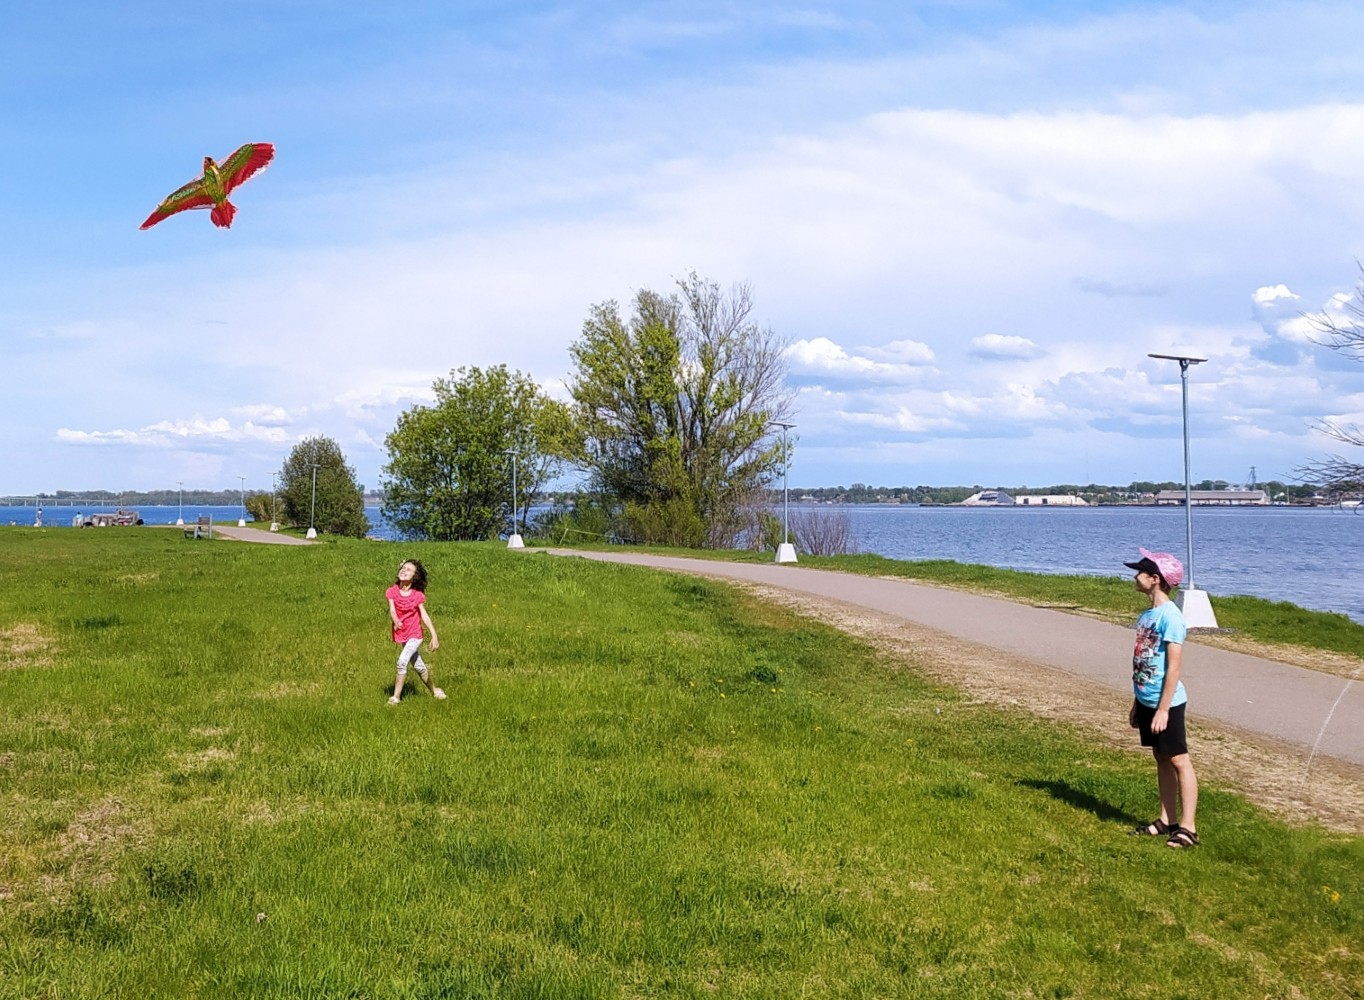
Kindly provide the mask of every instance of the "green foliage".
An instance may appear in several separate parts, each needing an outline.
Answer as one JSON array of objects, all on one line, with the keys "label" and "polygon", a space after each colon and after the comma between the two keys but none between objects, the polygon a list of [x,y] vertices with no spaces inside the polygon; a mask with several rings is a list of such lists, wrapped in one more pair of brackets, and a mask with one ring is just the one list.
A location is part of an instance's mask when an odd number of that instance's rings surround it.
[{"label": "green foliage", "polygon": [[570,422],[566,406],[547,397],[530,377],[500,365],[488,368],[464,367],[433,383],[434,406],[417,405],[400,416],[396,428],[386,438],[389,460],[385,470],[383,514],[398,531],[411,538],[441,541],[490,539],[511,526],[513,482],[515,478],[515,510],[525,512],[545,483],[557,473],[568,447]]},{"label": "green foliage", "polygon": [[[1279,823],[1206,778],[1199,808],[1204,846],[1184,855],[1125,833],[1151,813],[1157,792],[1149,754],[1114,751],[1063,725],[997,709],[924,681],[912,659],[884,660],[871,646],[721,585],[628,567],[511,552],[498,545],[376,544],[336,538],[313,548],[188,542],[176,531],[89,532],[0,528],[0,638],[0,739],[0,995],[7,997],[739,997],[1173,997],[1348,996],[1364,978],[1364,839]],[[444,642],[428,659],[448,701],[416,694],[394,709],[383,704],[394,672],[381,595],[402,556],[421,558],[430,572],[429,605]]]},{"label": "green foliage", "polygon": [[678,283],[679,294],[638,291],[628,322],[613,301],[593,306],[578,341],[569,349],[577,370],[570,384],[579,434],[578,461],[590,472],[594,489],[606,496],[623,518],[619,533],[652,543],[721,547],[732,545],[744,528],[744,510],[779,472],[783,456],[780,442],[771,432],[771,421],[785,418],[792,398],[785,384],[784,344],[775,334],[750,322],[751,298],[746,285],[723,294],[719,286],[692,273]]},{"label": "green foliage", "polygon": [[258,492],[246,495],[244,502],[245,509],[255,522],[268,524],[274,521],[279,508],[277,498],[271,493]]},{"label": "green foliage", "polygon": [[370,527],[364,512],[363,489],[356,481],[354,469],[347,464],[339,444],[328,437],[306,438],[293,447],[279,474],[279,495],[281,515],[285,522],[295,527],[314,526],[320,532],[362,539]]}]

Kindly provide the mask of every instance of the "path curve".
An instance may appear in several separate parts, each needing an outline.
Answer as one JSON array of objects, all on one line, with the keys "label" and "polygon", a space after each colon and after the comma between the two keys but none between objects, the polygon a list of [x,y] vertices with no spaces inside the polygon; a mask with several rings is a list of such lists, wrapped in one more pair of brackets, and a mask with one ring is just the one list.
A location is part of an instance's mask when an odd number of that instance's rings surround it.
[{"label": "path curve", "polygon": [[313,545],[312,541],[281,533],[264,531],[256,528],[214,525],[212,530],[215,536],[219,536],[231,540],[270,544],[295,545]]},{"label": "path curve", "polygon": [[[1072,614],[905,580],[871,577],[791,565],[734,563],[627,552],[549,549],[550,554],[645,566],[741,582],[856,606],[1063,671],[1108,689],[1130,694],[1130,664],[1134,634],[1132,629]],[[1264,658],[1201,645],[1192,636],[1185,653],[1185,678],[1192,713],[1311,752],[1364,766],[1364,684]]]}]

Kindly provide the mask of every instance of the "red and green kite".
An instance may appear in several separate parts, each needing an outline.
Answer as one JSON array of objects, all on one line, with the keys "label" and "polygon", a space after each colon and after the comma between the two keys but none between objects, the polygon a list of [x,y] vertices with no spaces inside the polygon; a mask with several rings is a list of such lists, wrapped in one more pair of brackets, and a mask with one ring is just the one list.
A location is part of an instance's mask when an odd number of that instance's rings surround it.
[{"label": "red and green kite", "polygon": [[140,228],[144,230],[173,215],[190,209],[211,208],[211,220],[217,227],[230,228],[237,209],[226,199],[234,189],[268,165],[274,157],[274,146],[269,143],[246,143],[236,150],[220,165],[210,157],[205,157],[202,177],[188,183],[169,195],[144,222]]}]

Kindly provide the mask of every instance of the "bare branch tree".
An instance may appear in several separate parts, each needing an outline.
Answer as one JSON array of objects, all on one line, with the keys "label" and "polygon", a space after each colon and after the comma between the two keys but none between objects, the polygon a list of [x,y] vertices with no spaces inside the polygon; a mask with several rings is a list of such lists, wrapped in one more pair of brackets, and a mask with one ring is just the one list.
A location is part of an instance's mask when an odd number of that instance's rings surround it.
[{"label": "bare branch tree", "polygon": [[820,556],[845,555],[855,551],[852,541],[851,518],[845,509],[798,507],[793,511],[791,519],[794,539],[802,550],[811,555]]},{"label": "bare branch tree", "polygon": [[[1316,342],[1354,361],[1364,363],[1364,279],[1349,297],[1339,299],[1339,316],[1328,312],[1308,316],[1321,337]],[[1321,484],[1324,494],[1334,499],[1357,499],[1364,495],[1364,464],[1339,455],[1335,455],[1305,463],[1294,471],[1305,481]],[[1364,429],[1352,424],[1342,424],[1330,419],[1324,419],[1315,425],[1317,430],[1336,441],[1356,447],[1364,447]],[[1364,277],[1364,263],[1356,262]]]}]

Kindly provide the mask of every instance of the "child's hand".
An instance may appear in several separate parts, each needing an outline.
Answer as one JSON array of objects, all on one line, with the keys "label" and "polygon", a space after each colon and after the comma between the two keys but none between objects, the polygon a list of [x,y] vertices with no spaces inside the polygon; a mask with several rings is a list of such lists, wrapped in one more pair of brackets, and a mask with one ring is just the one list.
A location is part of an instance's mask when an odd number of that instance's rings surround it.
[{"label": "child's hand", "polygon": [[1163,732],[1167,727],[1168,723],[1169,713],[1167,709],[1158,709],[1155,713],[1150,727],[1152,732],[1157,734]]},{"label": "child's hand", "polygon": [[1137,717],[1137,705],[1135,701],[1129,710],[1129,727],[1134,729],[1139,728]]},{"label": "child's hand", "polygon": [[440,645],[438,638],[433,635],[430,643],[430,649],[433,651],[438,650]]}]

